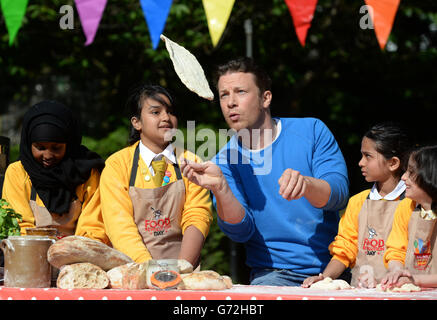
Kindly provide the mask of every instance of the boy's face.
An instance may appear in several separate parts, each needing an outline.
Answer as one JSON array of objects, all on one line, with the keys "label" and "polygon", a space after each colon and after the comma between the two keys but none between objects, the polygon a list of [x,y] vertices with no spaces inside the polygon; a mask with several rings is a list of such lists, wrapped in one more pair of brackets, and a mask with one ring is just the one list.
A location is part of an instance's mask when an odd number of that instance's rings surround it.
[{"label": "boy's face", "polygon": [[218,84],[218,89],[220,105],[225,119],[230,128],[238,131],[244,128],[251,129],[256,129],[260,128],[264,121],[264,115],[265,109],[269,108],[271,100],[271,91],[266,91],[261,94],[255,82],[253,73],[235,72],[223,74],[219,79]]},{"label": "boy's face", "polygon": [[36,161],[42,165],[47,168],[52,167],[56,165],[64,158],[66,151],[66,143],[52,142],[33,142],[31,147],[31,151],[33,156]]},{"label": "boy's face", "polygon": [[[140,135],[142,143],[154,152],[158,153],[165,149],[171,138],[172,131],[177,128],[178,123],[177,118],[173,112],[172,106],[169,108],[156,100],[148,98],[143,101],[140,120],[135,117],[131,119],[132,124],[136,130],[140,131]],[[169,99],[164,94],[159,94],[160,98],[170,105]]]}]

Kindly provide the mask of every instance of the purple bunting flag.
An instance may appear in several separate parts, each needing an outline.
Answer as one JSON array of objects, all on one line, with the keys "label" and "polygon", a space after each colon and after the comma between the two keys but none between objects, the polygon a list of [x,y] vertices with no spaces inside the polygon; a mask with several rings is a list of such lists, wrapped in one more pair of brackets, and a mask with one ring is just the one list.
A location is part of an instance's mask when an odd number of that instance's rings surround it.
[{"label": "purple bunting flag", "polygon": [[77,8],[81,22],[84,33],[86,37],[86,46],[90,45],[94,40],[103,12],[106,6],[107,0],[75,0],[75,4]]}]

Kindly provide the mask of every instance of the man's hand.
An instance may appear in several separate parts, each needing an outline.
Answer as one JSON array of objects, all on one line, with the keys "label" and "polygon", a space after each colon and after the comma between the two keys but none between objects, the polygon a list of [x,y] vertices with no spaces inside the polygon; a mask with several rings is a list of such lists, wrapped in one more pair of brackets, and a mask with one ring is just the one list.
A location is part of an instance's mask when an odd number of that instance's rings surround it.
[{"label": "man's hand", "polygon": [[214,192],[219,191],[222,189],[225,182],[225,179],[220,168],[217,165],[210,161],[202,163],[197,163],[184,159],[181,163],[181,170],[183,174],[187,179],[196,184],[200,186],[208,189]]},{"label": "man's hand", "polygon": [[298,199],[304,196],[307,186],[307,182],[306,177],[300,174],[300,172],[292,169],[286,169],[283,173],[278,182],[280,186],[279,193],[284,199],[289,200]]}]

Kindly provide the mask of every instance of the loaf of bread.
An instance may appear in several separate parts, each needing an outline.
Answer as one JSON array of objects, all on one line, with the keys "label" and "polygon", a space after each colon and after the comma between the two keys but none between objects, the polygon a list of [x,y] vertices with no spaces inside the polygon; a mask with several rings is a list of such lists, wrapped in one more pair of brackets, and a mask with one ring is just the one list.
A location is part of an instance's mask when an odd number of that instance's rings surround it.
[{"label": "loaf of bread", "polygon": [[110,287],[116,289],[124,289],[133,290],[144,289],[148,288],[147,281],[147,267],[148,263],[146,262],[140,264],[130,263],[116,267],[108,271],[107,273],[110,283]]},{"label": "loaf of bread", "polygon": [[226,276],[222,276],[216,272],[211,270],[204,270],[202,271],[194,272],[187,274],[181,274],[182,280],[180,284],[178,285],[178,289],[185,290],[221,290],[228,289],[232,287],[232,281],[230,277]]},{"label": "loaf of bread", "polygon": [[59,275],[57,279],[57,287],[63,289],[103,289],[109,286],[109,279],[105,271],[99,267],[93,264],[89,263],[75,263],[77,264],[64,265],[61,269]]},{"label": "loaf of bread", "polygon": [[133,262],[131,258],[116,249],[112,248],[101,242],[86,237],[78,236],[68,236],[59,240],[50,246],[47,255],[48,260],[51,265],[57,268],[60,268],[65,265],[87,262],[98,266],[106,271],[121,265]]}]

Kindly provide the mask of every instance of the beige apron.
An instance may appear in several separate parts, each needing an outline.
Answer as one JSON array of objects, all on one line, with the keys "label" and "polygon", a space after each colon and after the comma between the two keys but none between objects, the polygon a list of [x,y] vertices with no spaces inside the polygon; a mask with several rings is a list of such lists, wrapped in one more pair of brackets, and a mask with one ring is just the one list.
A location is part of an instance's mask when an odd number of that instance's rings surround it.
[{"label": "beige apron", "polygon": [[408,238],[409,238],[405,261],[405,267],[415,274],[432,274],[437,273],[437,264],[434,264],[432,258],[437,255],[437,247],[435,244],[437,232],[435,227],[437,219],[431,220],[424,220],[420,215],[420,206],[412,212],[408,227]]},{"label": "beige apron", "polygon": [[36,191],[32,185],[30,201],[30,206],[35,218],[35,227],[53,227],[58,229],[58,239],[65,236],[74,235],[77,222],[78,218],[81,214],[82,206],[81,202],[77,199],[73,201],[70,205],[69,212],[64,214],[60,215],[56,213],[51,213],[44,207],[39,206],[36,201]]},{"label": "beige apron", "polygon": [[185,188],[180,169],[177,163],[174,166],[177,179],[175,182],[153,189],[144,189],[135,187],[135,181],[137,173],[139,157],[139,149],[137,145],[135,150],[129,186],[129,194],[133,205],[134,219],[143,240],[153,259],[165,259],[172,258],[177,259],[180,251],[182,239],[181,220],[181,213],[183,209],[185,201]]},{"label": "beige apron", "polygon": [[358,251],[355,265],[352,269],[351,285],[357,287],[360,274],[366,272],[373,274],[374,278],[378,281],[385,275],[386,269],[383,263],[383,258],[386,247],[385,243],[392,228],[392,224],[395,210],[404,195],[395,200],[370,200],[368,197],[364,202],[358,217]]}]

